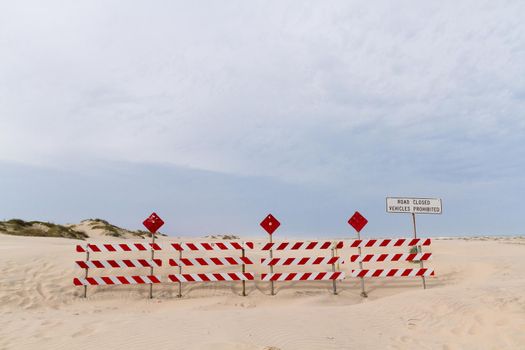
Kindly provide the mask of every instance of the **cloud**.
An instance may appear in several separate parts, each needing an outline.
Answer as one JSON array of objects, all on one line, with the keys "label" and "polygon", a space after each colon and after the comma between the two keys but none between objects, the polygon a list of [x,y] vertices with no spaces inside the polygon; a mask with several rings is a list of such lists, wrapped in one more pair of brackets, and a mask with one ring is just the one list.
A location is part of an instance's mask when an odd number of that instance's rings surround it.
[{"label": "cloud", "polygon": [[116,162],[159,163],[241,176],[266,176],[290,183],[336,188],[369,189],[443,188],[446,195],[455,184],[515,181],[524,172],[525,98],[525,6],[523,2],[464,1],[460,3],[382,2],[254,2],[202,3],[94,1],[81,3],[52,2],[27,4],[4,3],[0,9],[0,160],[64,167],[86,160]]}]

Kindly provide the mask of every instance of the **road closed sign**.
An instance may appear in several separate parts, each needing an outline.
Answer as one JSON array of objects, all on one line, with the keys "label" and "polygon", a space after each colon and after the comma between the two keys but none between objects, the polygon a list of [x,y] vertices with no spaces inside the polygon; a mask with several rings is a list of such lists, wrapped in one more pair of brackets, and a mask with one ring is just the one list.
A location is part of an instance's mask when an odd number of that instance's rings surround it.
[{"label": "road closed sign", "polygon": [[441,199],[435,198],[418,198],[396,197],[386,197],[386,211],[389,213],[402,213],[425,214],[442,214],[442,203]]}]

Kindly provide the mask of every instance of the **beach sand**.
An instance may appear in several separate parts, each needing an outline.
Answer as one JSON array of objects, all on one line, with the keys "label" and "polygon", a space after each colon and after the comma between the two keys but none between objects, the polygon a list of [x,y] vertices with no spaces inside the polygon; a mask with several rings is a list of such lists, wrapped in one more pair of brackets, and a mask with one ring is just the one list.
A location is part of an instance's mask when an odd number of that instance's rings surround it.
[{"label": "beach sand", "polygon": [[[361,298],[359,280],[350,278],[337,283],[339,294],[333,295],[331,281],[293,282],[276,282],[277,295],[271,296],[269,282],[247,281],[247,297],[241,297],[241,283],[233,282],[184,284],[182,298],[177,298],[177,284],[167,282],[167,273],[177,273],[176,268],[163,266],[158,272],[166,283],[154,286],[154,299],[148,299],[149,286],[122,286],[88,287],[88,299],[82,298],[83,287],[73,287],[73,277],[83,277],[83,270],[74,266],[74,261],[83,259],[85,255],[75,252],[75,245],[82,242],[68,239],[6,236],[0,234],[0,349],[262,349],[525,349],[525,239],[434,239],[430,249],[434,258],[425,264],[435,269],[437,275],[427,279],[427,289],[423,291],[420,278],[365,279],[369,298]],[[149,274],[147,269],[105,270],[106,275]],[[330,266],[277,268],[276,271],[330,270]],[[92,254],[92,259],[121,259],[131,255]],[[166,264],[168,258],[177,258],[177,253],[163,251],[156,255]],[[410,263],[383,263],[385,267],[419,267]],[[339,254],[344,258],[357,253],[356,249],[342,249]],[[240,271],[240,267],[234,266],[206,271]],[[347,273],[358,264],[350,263],[340,266]],[[267,272],[267,269],[248,266],[248,272]],[[407,252],[406,248],[379,250],[385,252]],[[268,254],[253,252],[248,255],[256,259]],[[234,252],[202,255],[237,256]],[[183,272],[199,272],[204,270],[185,268]],[[126,243],[137,242],[141,240],[120,240]],[[135,256],[148,258],[147,252]],[[319,251],[314,256],[330,255]],[[108,237],[94,240],[109,242]],[[93,275],[102,275],[102,271],[93,271]],[[307,252],[297,256],[310,256]]]}]

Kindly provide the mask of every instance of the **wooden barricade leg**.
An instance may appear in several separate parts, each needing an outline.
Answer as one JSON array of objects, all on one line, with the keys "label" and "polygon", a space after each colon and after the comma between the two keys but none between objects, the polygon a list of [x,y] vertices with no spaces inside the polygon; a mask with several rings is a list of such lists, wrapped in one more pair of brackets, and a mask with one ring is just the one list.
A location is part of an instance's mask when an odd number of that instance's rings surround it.
[{"label": "wooden barricade leg", "polygon": [[[243,278],[242,283],[242,295],[245,296],[246,296],[245,281]],[[242,269],[242,270],[243,275],[246,271],[244,262],[243,260]],[[245,256],[245,249],[243,245],[242,252],[242,258],[246,257]]]},{"label": "wooden barricade leg", "polygon": [[[181,298],[182,296],[182,282],[179,281],[178,284],[178,297]],[[179,267],[179,275],[182,274],[182,265],[180,262]],[[179,253],[179,260],[182,260],[182,250],[180,250]]]},{"label": "wooden barricade leg", "polygon": [[[336,295],[337,295],[337,293],[336,280],[334,279],[332,280],[333,284],[333,294]],[[334,246],[331,250],[331,254],[332,258],[336,256],[335,252],[336,248]],[[335,272],[336,270],[335,264],[336,263],[332,264],[332,272]],[[334,245],[337,245],[337,242],[335,242]]]},{"label": "wooden barricade leg", "polygon": [[[88,262],[90,258],[89,251],[89,245],[86,245],[86,262]],[[87,285],[88,284],[84,285],[84,298],[87,298]],[[88,273],[89,267],[86,267],[85,272],[85,279],[89,278],[88,277]]]},{"label": "wooden barricade leg", "polygon": [[[414,239],[418,238],[417,237],[417,235],[416,222],[415,213],[412,213],[413,229],[414,235]],[[423,289],[426,289],[426,283],[425,276],[421,276],[422,279]],[[420,245],[417,246],[417,251],[418,253],[422,253],[422,246]],[[420,268],[424,268],[423,260],[420,260]]]}]

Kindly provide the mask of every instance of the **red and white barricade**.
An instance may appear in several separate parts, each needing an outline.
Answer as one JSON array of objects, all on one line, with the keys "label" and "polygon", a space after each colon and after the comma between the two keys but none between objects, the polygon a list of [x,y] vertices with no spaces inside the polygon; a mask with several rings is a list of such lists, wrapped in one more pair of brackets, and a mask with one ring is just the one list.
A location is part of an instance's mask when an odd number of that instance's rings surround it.
[{"label": "red and white barricade", "polygon": [[350,277],[360,278],[387,277],[421,277],[434,276],[434,270],[430,268],[423,268],[423,261],[427,261],[433,257],[431,253],[421,251],[421,246],[431,246],[431,238],[421,239],[417,238],[411,239],[400,238],[402,239],[381,239],[355,240],[350,242],[348,246],[351,248],[390,247],[417,247],[417,253],[388,253],[366,254],[359,254],[351,255],[349,261],[360,263],[360,267],[364,263],[401,262],[420,262],[420,268],[395,268],[367,269],[363,268],[351,270]]},{"label": "red and white barricade", "polygon": [[[278,281],[312,281],[316,280],[321,281],[333,281],[333,290],[335,295],[337,293],[336,286],[336,280],[341,280],[345,278],[344,272],[336,271],[336,265],[344,262],[336,253],[338,249],[343,248],[343,242],[339,241],[315,241],[311,242],[295,242],[267,243],[263,244],[261,250],[270,252],[270,258],[262,258],[260,261],[261,265],[270,266],[270,273],[265,273],[261,274],[261,281],[272,281],[272,295],[273,293],[273,282]],[[305,265],[331,265],[332,272],[284,272],[274,273],[273,266],[303,266]],[[331,256],[311,257],[273,257],[273,251],[298,251],[305,250],[309,251],[316,250],[331,250]]]},{"label": "red and white barricade", "polygon": [[[76,252],[86,253],[86,259],[82,260],[76,261],[76,265],[80,268],[85,270],[84,278],[74,278],[72,283],[76,286],[84,286],[84,297],[87,297],[87,286],[116,285],[149,284],[149,285],[161,283],[160,277],[153,274],[153,267],[162,267],[162,261],[159,259],[133,259],[111,260],[90,260],[90,253],[118,253],[141,252],[151,252],[153,257],[153,251],[163,250],[157,243],[117,243],[113,244],[98,244],[76,245]],[[89,269],[120,269],[123,268],[150,268],[150,275],[115,276],[89,276]]]},{"label": "red and white barricade", "polygon": [[[246,257],[245,250],[254,248],[254,242],[209,242],[195,243],[190,242],[186,243],[171,243],[171,248],[179,252],[179,259],[169,259],[169,266],[178,267],[180,273],[168,275],[168,279],[179,284],[179,291],[178,296],[182,297],[182,283],[189,282],[209,282],[232,281],[242,281],[242,295],[246,296],[245,282],[254,280],[254,273],[246,273],[246,265],[252,265],[253,261],[250,258]],[[182,267],[193,267],[196,266],[242,266],[242,272],[210,273],[182,273]],[[241,250],[241,257],[183,257],[183,252],[208,251],[238,251]]]}]

